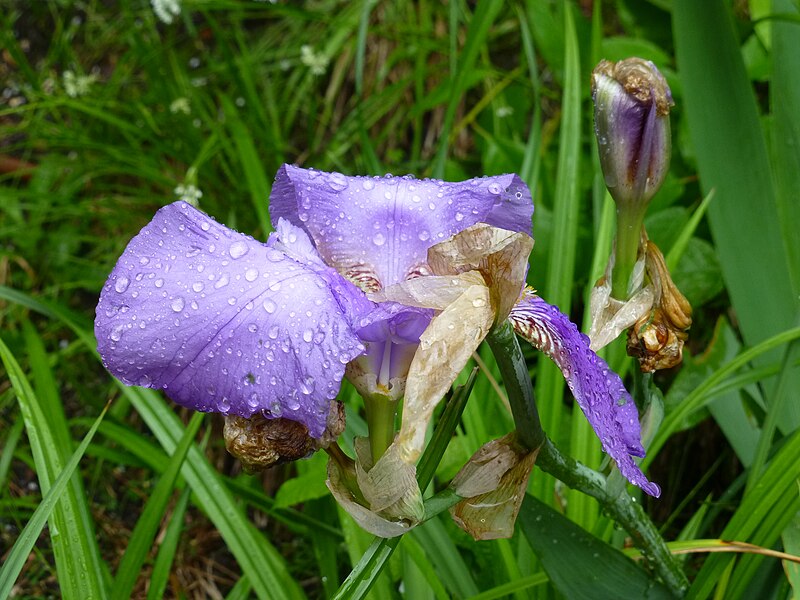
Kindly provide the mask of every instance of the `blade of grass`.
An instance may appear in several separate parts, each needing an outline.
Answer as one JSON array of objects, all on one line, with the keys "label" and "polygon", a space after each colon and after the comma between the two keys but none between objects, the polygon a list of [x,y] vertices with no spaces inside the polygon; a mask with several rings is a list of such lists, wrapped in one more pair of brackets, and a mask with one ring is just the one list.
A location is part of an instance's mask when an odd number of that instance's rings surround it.
[{"label": "blade of grass", "polygon": [[2,453],[0,453],[0,490],[7,491],[6,481],[8,474],[12,458],[24,426],[24,421],[21,419],[17,419],[8,431]]},{"label": "blade of grass", "polygon": [[[446,109],[437,151],[431,167],[433,177],[439,179],[444,178],[451,131],[453,126],[457,108],[466,90],[467,75],[473,68],[481,48],[487,38],[489,30],[497,16],[504,3],[499,0],[479,0],[468,26],[464,47],[457,54],[451,47],[451,61],[457,60],[456,68],[452,70],[448,88],[448,102]],[[455,36],[453,19],[451,18],[451,35]],[[457,3],[452,3],[451,8],[455,7]]]},{"label": "blade of grass", "polygon": [[[181,494],[173,510],[151,572],[147,596],[147,600],[159,600],[165,597],[164,594],[177,550],[180,537],[184,527],[184,519],[191,495],[191,490],[188,486]],[[246,580],[243,576],[240,581]]]},{"label": "blade of grass", "polygon": [[[286,598],[302,598],[302,593],[298,585],[290,576],[285,562],[275,549],[255,528],[235,501],[233,495],[197,447],[192,447],[181,473],[194,492],[199,506],[210,518],[251,583],[255,592],[260,598],[280,600]],[[173,452],[184,431],[183,424],[157,393],[150,389],[128,387],[118,383],[121,392],[129,399],[164,449],[169,453]],[[80,325],[81,319],[58,305],[53,305],[4,286],[0,286],[0,298],[15,302],[63,322],[71,328],[79,339],[96,355],[94,336]]]},{"label": "blade of grass", "polygon": [[[686,115],[704,193],[716,188],[720,200],[709,205],[708,216],[724,279],[746,343],[751,346],[792,326],[798,313],[797,297],[792,290],[792,278],[782,237],[772,173],[756,102],[744,65],[734,28],[730,5],[722,0],[695,2],[691,0],[676,0],[673,4],[673,25],[677,60],[680,71]],[[800,422],[800,403],[786,404],[779,421],[784,434]],[[800,370],[793,368],[789,384],[792,389],[800,388]],[[778,353],[766,353],[756,364],[760,365],[780,360]]]},{"label": "blade of grass", "polygon": [[704,381],[689,394],[667,415],[655,437],[650,445],[647,457],[641,463],[642,470],[646,468],[670,436],[677,431],[687,417],[704,406],[711,400],[710,391],[714,389],[730,375],[750,362],[768,353],[782,344],[800,338],[800,328],[794,328],[774,336],[753,347],[738,354],[736,358],[726,363]]},{"label": "blade of grass", "polygon": [[[577,247],[579,204],[580,197],[578,188],[580,156],[581,114],[581,96],[579,48],[571,9],[565,9],[564,14],[565,42],[565,74],[562,104],[562,115],[555,194],[553,202],[553,217],[554,221],[552,239],[558,241],[558,249],[550,248],[546,284],[542,286],[543,297],[569,315],[571,305]],[[562,399],[565,382],[562,374],[555,364],[548,360],[542,360],[538,363],[535,389],[543,430],[558,440],[564,411]],[[552,502],[554,481],[549,475],[535,478],[533,485],[537,496],[547,502]]]},{"label": "blade of grass", "polygon": [[797,20],[800,16],[800,7],[791,0],[772,0],[772,11],[794,17],[794,22],[784,19],[772,21],[772,76],[770,86],[770,96],[773,115],[773,160],[776,177],[776,191],[777,207],[789,264],[789,273],[792,280],[795,296],[800,295],[800,238],[797,234],[797,225],[800,221],[800,204],[797,200],[797,194],[800,189],[800,95],[800,27]]},{"label": "blade of grass", "polygon": [[195,413],[147,502],[141,515],[138,519],[118,568],[116,577],[110,594],[115,598],[125,598],[130,596],[155,538],[156,533],[166,510],[181,468],[204,417],[204,413]]},{"label": "blade of grass", "polygon": [[[5,344],[0,339],[0,348],[3,352],[3,359],[18,401],[32,451],[42,493],[46,494],[72,454],[72,444],[62,406],[48,362],[48,358],[41,341],[32,325],[27,320],[23,323],[26,344],[38,394],[33,389]],[[68,484],[66,492],[55,508],[49,520],[51,541],[55,558],[60,590],[64,598],[108,597],[108,574],[100,556],[91,515],[80,478],[76,475]]]},{"label": "blade of grass", "polygon": [[[0,598],[8,598],[12,591],[13,586],[24,566],[44,526],[56,505],[67,490],[68,484],[106,412],[107,406],[97,419],[69,460],[64,464],[59,476],[55,479],[31,518],[25,526],[0,569]],[[5,343],[0,340],[0,354],[12,384],[26,396],[32,396],[32,391],[19,366]],[[83,596],[85,597],[107,598],[105,589],[98,587],[96,596]]]},{"label": "blade of grass", "polygon": [[[744,498],[720,536],[720,539],[746,541],[760,546],[769,547],[777,541],[781,531],[787,526],[800,507],[800,498],[797,493],[797,480],[800,475],[800,432],[795,432],[778,451],[751,491]],[[721,579],[724,572],[732,563],[734,557],[717,554],[708,558],[692,585],[688,598],[705,599]],[[730,598],[739,597],[748,578],[742,577],[735,582],[731,578],[731,585],[739,585],[737,594],[731,593]]]}]

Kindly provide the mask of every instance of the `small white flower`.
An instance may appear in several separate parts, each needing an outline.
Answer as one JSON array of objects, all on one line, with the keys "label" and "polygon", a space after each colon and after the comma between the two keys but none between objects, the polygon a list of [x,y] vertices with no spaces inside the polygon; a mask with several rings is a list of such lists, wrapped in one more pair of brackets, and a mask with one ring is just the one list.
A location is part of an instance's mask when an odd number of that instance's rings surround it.
[{"label": "small white flower", "polygon": [[312,74],[317,75],[323,75],[328,67],[329,59],[323,52],[317,53],[310,45],[302,45],[300,61],[309,68]]},{"label": "small white flower", "polygon": [[151,4],[153,11],[159,20],[166,24],[171,24],[176,16],[180,15],[181,9],[179,0],[151,0]]},{"label": "small white flower", "polygon": [[173,114],[182,113],[186,115],[190,114],[191,110],[190,104],[188,98],[184,97],[180,97],[172,101],[169,107],[170,112]]},{"label": "small white flower", "polygon": [[185,184],[180,184],[174,189],[174,193],[178,196],[178,199],[191,205],[197,207],[200,199],[203,195],[202,191],[192,184],[183,185]]},{"label": "small white flower", "polygon": [[74,98],[86,95],[89,91],[91,86],[97,79],[97,75],[76,75],[72,70],[66,70],[62,75],[62,83],[65,91],[68,96]]},{"label": "small white flower", "polygon": [[495,112],[497,117],[502,118],[508,117],[508,116],[512,115],[514,111],[512,107],[508,106],[502,106],[497,108]]}]

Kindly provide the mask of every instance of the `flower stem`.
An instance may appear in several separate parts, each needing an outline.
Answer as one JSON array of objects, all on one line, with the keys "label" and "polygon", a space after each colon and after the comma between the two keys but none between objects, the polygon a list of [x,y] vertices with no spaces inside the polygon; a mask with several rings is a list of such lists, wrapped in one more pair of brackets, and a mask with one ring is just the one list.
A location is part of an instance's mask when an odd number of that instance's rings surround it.
[{"label": "flower stem", "polygon": [[607,486],[607,480],[602,474],[562,454],[547,437],[541,427],[526,364],[510,324],[506,323],[495,328],[487,339],[501,371],[516,425],[519,441],[531,448],[540,448],[536,463],[543,471],[552,475],[571,487],[595,498],[607,509],[610,515],[628,531],[637,547],[654,562],[656,570],[675,596],[683,596],[688,588],[688,580],[650,519],[628,493],[610,495]]},{"label": "flower stem", "polygon": [[626,492],[611,497],[607,492],[606,479],[601,474],[562,454],[550,440],[546,439],[539,452],[536,464],[543,470],[556,477],[573,489],[579,490],[597,499],[608,511],[613,518],[628,531],[637,547],[641,549],[643,554],[651,559],[659,575],[674,595],[682,598],[688,589],[688,581],[678,562],[672,554],[653,523],[641,506]]},{"label": "flower stem", "polygon": [[377,462],[392,442],[395,434],[395,418],[399,401],[385,397],[377,396],[372,398],[365,398],[365,408],[369,434],[370,445],[373,462]]},{"label": "flower stem", "polygon": [[517,429],[517,439],[523,445],[532,450],[540,447],[547,437],[542,428],[535,401],[526,363],[516,336],[510,323],[507,321],[494,328],[486,338],[495,357],[506,387],[513,416]]},{"label": "flower stem", "polygon": [[615,261],[612,276],[612,297],[624,301],[628,299],[629,285],[631,275],[638,256],[645,210],[623,207],[617,209],[617,227]]}]

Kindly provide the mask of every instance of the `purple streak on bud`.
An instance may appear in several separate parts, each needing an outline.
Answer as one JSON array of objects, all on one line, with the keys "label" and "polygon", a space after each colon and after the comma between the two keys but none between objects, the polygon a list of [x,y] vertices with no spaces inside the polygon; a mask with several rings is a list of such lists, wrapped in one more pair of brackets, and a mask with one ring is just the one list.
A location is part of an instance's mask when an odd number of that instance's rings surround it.
[{"label": "purple streak on bud", "polygon": [[671,146],[669,111],[674,102],[665,79],[652,62],[636,58],[631,58],[615,63],[602,60],[592,73],[592,95],[594,103],[595,128],[601,164],[606,184],[618,205],[646,205],[662,184],[669,168]]}]

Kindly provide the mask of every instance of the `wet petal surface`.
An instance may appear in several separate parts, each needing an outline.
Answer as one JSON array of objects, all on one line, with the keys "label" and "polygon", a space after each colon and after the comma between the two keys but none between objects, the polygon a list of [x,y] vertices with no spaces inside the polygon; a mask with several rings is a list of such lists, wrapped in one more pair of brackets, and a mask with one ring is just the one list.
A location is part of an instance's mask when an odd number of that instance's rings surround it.
[{"label": "wet petal surface", "polygon": [[505,229],[531,234],[532,203],[530,191],[517,175],[486,177],[455,183],[432,180],[418,180],[411,177],[353,177],[284,165],[278,172],[270,197],[272,221],[284,218],[307,231],[325,261],[352,280],[361,282],[373,291],[425,272],[427,249],[480,221]]},{"label": "wet petal surface", "polygon": [[649,482],[631,457],[642,457],[646,454],[640,440],[640,427],[636,407],[618,375],[609,369],[607,364],[590,349],[588,337],[582,334],[566,315],[534,294],[531,290],[526,290],[521,301],[513,308],[509,316],[516,332],[550,357],[561,370],[577,402],[600,439],[604,450],[613,458],[626,478],[652,496],[660,496],[660,488],[655,483]]},{"label": "wet petal surface", "polygon": [[[336,296],[326,281],[332,274],[319,273],[282,252],[227,228],[187,204],[178,202],[162,208],[129,244],[106,282],[98,305],[95,326],[98,348],[106,367],[126,384],[163,389],[172,400],[191,409],[248,417],[260,411],[267,417],[284,417],[306,424],[312,437],[319,437],[324,430],[331,400],[337,395],[346,364],[364,351],[340,302],[359,290],[343,285]],[[305,237],[302,231],[292,227],[286,234]]]}]

